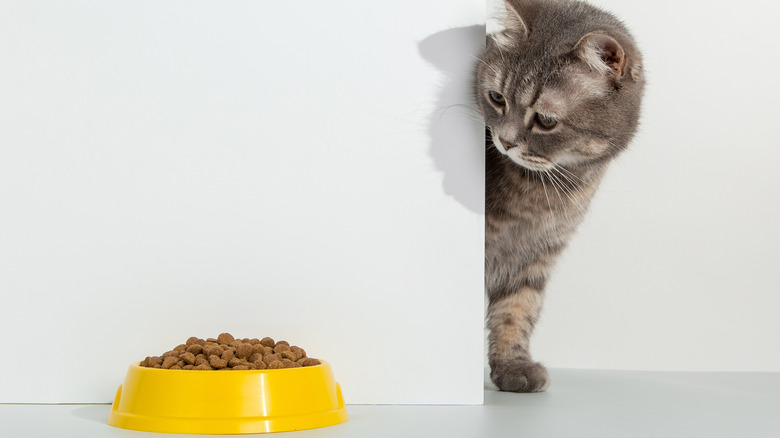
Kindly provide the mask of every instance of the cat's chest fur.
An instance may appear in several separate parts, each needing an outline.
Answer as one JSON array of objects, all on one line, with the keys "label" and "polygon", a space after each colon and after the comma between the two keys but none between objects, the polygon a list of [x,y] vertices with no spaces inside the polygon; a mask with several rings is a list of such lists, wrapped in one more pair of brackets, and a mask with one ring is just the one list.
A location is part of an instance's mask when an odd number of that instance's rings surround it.
[{"label": "cat's chest fur", "polygon": [[600,178],[586,184],[576,176],[544,175],[525,170],[490,148],[486,157],[486,185],[491,188],[486,192],[486,277],[488,285],[497,285],[510,280],[513,274],[546,257],[557,255],[566,245],[583,218]]}]

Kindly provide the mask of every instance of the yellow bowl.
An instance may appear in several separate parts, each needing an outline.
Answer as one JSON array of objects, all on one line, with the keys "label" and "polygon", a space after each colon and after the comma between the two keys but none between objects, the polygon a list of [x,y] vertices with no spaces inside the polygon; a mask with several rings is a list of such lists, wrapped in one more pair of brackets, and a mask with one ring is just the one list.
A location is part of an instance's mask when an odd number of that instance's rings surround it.
[{"label": "yellow bowl", "polygon": [[276,432],[309,429],[334,425],[347,421],[347,414],[339,385],[335,382],[330,365],[324,362],[317,366],[268,370],[236,370],[216,371],[173,370],[142,367],[137,363],[130,365],[123,384],[118,389],[108,421],[109,425],[126,429],[155,432],[201,434],[227,434]]}]

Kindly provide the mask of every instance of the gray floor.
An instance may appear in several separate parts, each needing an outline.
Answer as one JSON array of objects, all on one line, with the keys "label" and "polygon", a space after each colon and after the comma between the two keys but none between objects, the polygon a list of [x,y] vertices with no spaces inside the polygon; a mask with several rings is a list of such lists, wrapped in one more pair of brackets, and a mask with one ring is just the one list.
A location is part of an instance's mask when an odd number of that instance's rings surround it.
[{"label": "gray floor", "polygon": [[[635,438],[648,437],[780,437],[780,373],[677,373],[565,370],[551,370],[553,384],[545,394],[509,394],[486,389],[484,406],[348,406],[350,420],[344,424],[316,430],[285,433],[277,436],[297,438],[360,437],[563,437]],[[113,428],[106,424],[110,405],[0,405],[0,424],[5,437],[119,437],[126,438],[162,436]]]}]

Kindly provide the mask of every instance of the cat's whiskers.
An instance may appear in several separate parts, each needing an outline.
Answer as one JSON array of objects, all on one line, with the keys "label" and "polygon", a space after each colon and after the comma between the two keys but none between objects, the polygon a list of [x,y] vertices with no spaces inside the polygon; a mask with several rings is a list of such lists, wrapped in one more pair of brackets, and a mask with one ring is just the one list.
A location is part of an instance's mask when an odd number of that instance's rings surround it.
[{"label": "cat's whiskers", "polygon": [[559,177],[563,177],[569,182],[568,191],[576,205],[579,210],[584,214],[587,209],[589,203],[589,199],[583,192],[582,186],[574,180],[570,178],[564,173],[559,169],[555,169],[559,172]]},{"label": "cat's whiskers", "polygon": [[559,169],[557,167],[552,169],[561,180],[561,181],[566,183],[567,187],[574,192],[579,191],[580,187],[578,183],[573,180]]},{"label": "cat's whiskers", "polygon": [[464,120],[468,120],[468,121],[480,124],[484,123],[484,122],[481,118],[477,118],[467,114],[457,114],[456,112],[456,116],[457,116],[464,119]]},{"label": "cat's whiskers", "polygon": [[471,57],[475,59],[483,64],[495,73],[497,77],[501,77],[501,75],[494,67],[490,65],[482,59],[478,57],[473,55],[468,55]]},{"label": "cat's whiskers", "polygon": [[571,178],[576,176],[574,175],[570,176],[565,173],[563,167],[553,163],[553,167],[551,170],[557,173],[558,178],[563,182],[567,183],[566,186],[572,194],[579,193],[582,188],[580,184],[575,180]]},{"label": "cat's whiskers", "polygon": [[467,113],[462,113],[454,112],[455,116],[462,118],[469,121],[481,124],[484,124],[484,121],[480,116]]},{"label": "cat's whiskers", "polygon": [[588,203],[586,196],[582,194],[582,185],[576,181],[578,180],[582,182],[582,184],[587,185],[584,181],[566,169],[562,166],[553,163],[554,165],[553,170],[557,171],[559,176],[566,180],[570,186],[567,186],[571,195],[578,200],[577,205],[580,210],[584,214],[585,207]]},{"label": "cat's whiskers", "polygon": [[449,112],[454,108],[466,110],[466,111],[461,113],[455,112],[454,114],[458,116],[466,119],[473,122],[482,124],[484,123],[484,119],[480,113],[476,109],[472,108],[465,104],[454,104],[441,108],[439,108],[429,115],[429,117],[433,117],[437,113],[439,113],[438,118],[441,119]]},{"label": "cat's whiskers", "polygon": [[456,104],[449,105],[445,107],[440,109],[440,111],[446,111],[453,108],[460,108],[464,109],[468,112],[478,116],[482,119],[482,116],[478,109],[471,105],[460,103],[454,103]]},{"label": "cat's whiskers", "polygon": [[[565,204],[559,192],[563,190],[565,195],[566,193],[565,189],[561,186],[561,182],[557,178],[551,171],[552,169],[544,172],[550,179],[551,184],[561,204],[561,205]],[[566,211],[564,209],[564,215],[566,215]]]},{"label": "cat's whiskers", "polygon": [[544,172],[538,172],[543,188],[549,209],[552,222],[552,227],[555,234],[557,234],[557,229],[554,212],[552,208],[552,205],[549,198],[545,183]]},{"label": "cat's whiskers", "polygon": [[569,175],[575,179],[583,183],[583,184],[587,184],[587,183],[575,174],[564,167],[564,166],[553,163],[554,167],[559,170]]},{"label": "cat's whiskers", "polygon": [[[550,172],[549,175],[553,181],[557,181],[561,189],[574,206],[584,215],[586,212],[582,205],[584,200],[575,193],[573,188],[568,186],[561,180],[559,176],[552,172]],[[554,166],[551,171],[557,170]]]},{"label": "cat's whiskers", "polygon": [[505,58],[503,50],[501,48],[500,44],[496,44],[496,48],[504,63],[506,64],[506,58]]}]

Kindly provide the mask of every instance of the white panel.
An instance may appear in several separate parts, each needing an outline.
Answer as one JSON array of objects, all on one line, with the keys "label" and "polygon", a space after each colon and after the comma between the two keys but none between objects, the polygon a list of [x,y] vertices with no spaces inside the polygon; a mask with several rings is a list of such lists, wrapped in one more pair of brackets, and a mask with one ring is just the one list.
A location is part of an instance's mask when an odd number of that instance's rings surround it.
[{"label": "white panel", "polygon": [[[241,337],[269,336],[290,340],[332,363],[348,403],[480,403],[482,399],[483,179],[482,126],[462,113],[439,111],[452,100],[468,104],[468,87],[452,83],[469,75],[483,38],[484,3],[471,0],[398,1],[381,3],[340,1],[321,2],[85,1],[3,2],[0,6],[0,286],[0,325],[11,360],[0,361],[0,402],[110,402],[129,362],[162,352],[193,335],[207,337],[227,330]],[[426,57],[425,44],[433,39],[443,49]]]}]

